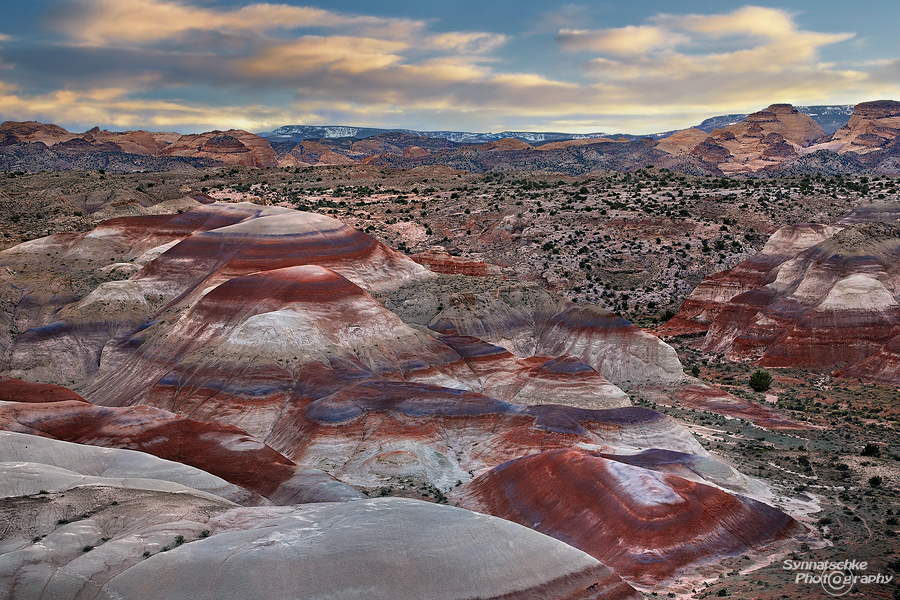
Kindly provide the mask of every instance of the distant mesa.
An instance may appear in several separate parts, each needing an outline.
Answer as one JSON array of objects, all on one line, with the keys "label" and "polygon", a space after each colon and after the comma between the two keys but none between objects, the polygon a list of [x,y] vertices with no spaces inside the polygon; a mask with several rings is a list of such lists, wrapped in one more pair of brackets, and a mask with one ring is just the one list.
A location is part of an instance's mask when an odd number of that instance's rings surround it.
[{"label": "distant mesa", "polygon": [[[0,125],[0,168],[38,170],[77,168],[103,168],[112,172],[125,171],[188,169],[216,165],[295,168],[314,166],[362,164],[393,168],[442,167],[472,172],[521,169],[540,170],[580,175],[599,170],[630,171],[650,164],[684,173],[722,175],[765,172],[790,174],[796,172],[890,172],[898,151],[895,142],[900,131],[900,101],[881,100],[850,106],[795,107],[781,102],[749,115],[730,115],[708,119],[697,127],[646,136],[597,133],[509,132],[481,134],[468,132],[395,130],[338,126],[287,126],[259,135],[236,129],[184,135],[168,132],[111,132],[94,128],[82,134],[68,132],[61,127],[33,122],[6,122]],[[848,160],[825,160],[829,156],[845,156]]]}]

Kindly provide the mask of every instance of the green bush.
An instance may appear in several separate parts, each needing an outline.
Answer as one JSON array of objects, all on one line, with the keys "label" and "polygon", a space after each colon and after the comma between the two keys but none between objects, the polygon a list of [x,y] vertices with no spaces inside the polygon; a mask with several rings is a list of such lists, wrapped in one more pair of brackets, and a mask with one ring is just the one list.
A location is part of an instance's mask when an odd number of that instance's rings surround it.
[{"label": "green bush", "polygon": [[764,370],[757,370],[749,377],[749,385],[754,391],[761,392],[769,389],[772,382],[772,378],[771,374]]},{"label": "green bush", "polygon": [[860,455],[867,457],[880,457],[881,455],[880,448],[876,444],[872,443],[867,443],[865,447],[862,451]]}]

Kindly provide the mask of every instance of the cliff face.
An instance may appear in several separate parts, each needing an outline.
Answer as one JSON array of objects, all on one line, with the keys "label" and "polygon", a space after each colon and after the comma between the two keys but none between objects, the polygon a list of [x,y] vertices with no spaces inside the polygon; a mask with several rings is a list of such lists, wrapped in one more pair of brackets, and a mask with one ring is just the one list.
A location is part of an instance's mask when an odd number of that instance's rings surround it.
[{"label": "cliff face", "polygon": [[857,104],[849,121],[830,136],[810,117],[798,111],[789,104],[774,104],[761,111],[749,115],[742,121],[713,131],[708,136],[695,129],[679,131],[660,141],[657,148],[674,156],[694,156],[726,174],[768,171],[775,173],[856,172],[870,169],[895,174],[900,130],[900,103],[889,99]]},{"label": "cliff face", "polygon": [[847,124],[839,129],[831,138],[827,146],[841,153],[852,152],[860,154],[867,154],[885,148],[900,136],[900,102],[889,100],[881,100],[862,103],[856,106],[853,114]]},{"label": "cliff face", "polygon": [[676,133],[660,141],[659,148],[674,155],[689,154],[701,158],[704,162],[712,164],[724,173],[754,172],[777,165],[786,160],[797,157],[802,149],[823,138],[826,132],[810,117],[800,112],[788,104],[773,104],[764,110],[749,115],[741,122],[718,129],[706,136],[699,130],[687,130]]}]

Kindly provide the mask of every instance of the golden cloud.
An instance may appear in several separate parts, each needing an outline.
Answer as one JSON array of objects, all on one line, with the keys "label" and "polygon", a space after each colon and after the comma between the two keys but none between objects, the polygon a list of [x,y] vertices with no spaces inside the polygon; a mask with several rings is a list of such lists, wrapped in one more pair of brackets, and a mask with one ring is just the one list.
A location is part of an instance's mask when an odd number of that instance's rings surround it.
[{"label": "golden cloud", "polygon": [[[73,84],[84,89],[25,94],[0,82],[0,106],[7,118],[46,118],[67,123],[97,123],[134,128],[198,126],[225,128],[236,126],[257,131],[307,118],[409,126],[416,120],[436,126],[458,123],[464,129],[505,128],[504,123],[558,124],[568,130],[652,132],[686,126],[719,111],[751,112],[778,100],[795,103],[850,103],[863,98],[900,96],[896,76],[898,65],[828,65],[817,59],[821,47],[849,39],[853,34],[804,31],[788,12],[751,6],[722,15],[659,15],[639,25],[591,31],[563,28],[555,38],[563,51],[590,53],[584,62],[586,77],[565,81],[554,73],[505,72],[491,54],[510,40],[506,35],[481,32],[433,33],[423,21],[343,14],[322,9],[276,4],[254,4],[228,11],[176,0],[67,0],[77,11],[60,11],[53,23],[78,47],[65,49],[84,53],[99,75],[81,77]],[[180,86],[196,91],[229,88],[254,99],[267,97],[272,106],[219,106],[221,92],[204,101],[177,101]],[[124,67],[114,72],[100,71],[109,63],[96,57],[121,54]],[[142,98],[162,91],[177,100],[166,101]],[[308,33],[297,38],[296,29],[319,28]],[[227,52],[215,46],[227,38]],[[300,104],[289,106],[291,92]],[[225,35],[188,36],[204,32]]]},{"label": "golden cloud", "polygon": [[735,100],[744,105],[752,98],[755,104],[759,96],[789,98],[795,103],[806,97],[815,102],[834,96],[836,90],[842,91],[865,86],[867,73],[855,70],[839,70],[818,60],[819,51],[824,46],[845,41],[853,37],[851,33],[819,33],[800,29],[789,13],[777,9],[747,6],[726,14],[712,15],[657,15],[645,25],[594,31],[561,30],[556,38],[562,49],[570,51],[592,51],[597,55],[585,63],[588,72],[604,82],[618,82],[638,95],[645,94],[640,104],[671,106],[691,102],[691,97],[704,96],[703,104],[734,105]]},{"label": "golden cloud", "polygon": [[254,58],[243,63],[245,70],[249,73],[257,75],[279,75],[287,77],[301,75],[324,68],[349,73],[362,73],[368,71],[383,69],[400,61],[402,57],[398,53],[408,47],[407,43],[366,38],[306,36],[294,41],[273,46]]},{"label": "golden cloud", "polygon": [[430,45],[437,49],[470,54],[481,54],[495,50],[506,43],[507,39],[506,35],[481,32],[450,32],[436,35],[429,38]]},{"label": "golden cloud", "polygon": [[485,80],[490,74],[489,70],[468,60],[450,57],[427,60],[405,66],[404,69],[408,75],[422,80],[461,83]]},{"label": "golden cloud", "polygon": [[26,95],[14,86],[0,81],[0,103],[7,118],[25,120],[40,118],[47,122],[79,123],[88,126],[95,124],[111,125],[123,129],[177,130],[187,125],[210,129],[227,127],[257,131],[290,121],[293,115],[291,111],[262,106],[239,106],[211,107],[156,100],[141,100],[128,97],[124,90],[115,88],[101,88],[78,91],[60,90],[40,95]]},{"label": "golden cloud", "polygon": [[690,40],[687,36],[670,31],[664,28],[653,26],[627,26],[627,27],[597,31],[573,30],[561,30],[557,37],[558,42],[565,51],[586,51],[590,50],[606,53],[621,55],[639,55],[655,49],[674,47]]},{"label": "golden cloud", "polygon": [[83,44],[102,45],[117,43],[138,44],[180,38],[193,31],[214,31],[228,33],[247,31],[264,32],[309,27],[369,29],[382,35],[396,38],[408,36],[424,28],[424,22],[407,19],[393,19],[367,16],[347,15],[313,7],[300,7],[283,4],[252,4],[236,10],[226,11],[202,8],[179,2],[166,0],[74,0],[68,4],[75,10],[64,11],[64,16],[50,16],[56,27]]}]

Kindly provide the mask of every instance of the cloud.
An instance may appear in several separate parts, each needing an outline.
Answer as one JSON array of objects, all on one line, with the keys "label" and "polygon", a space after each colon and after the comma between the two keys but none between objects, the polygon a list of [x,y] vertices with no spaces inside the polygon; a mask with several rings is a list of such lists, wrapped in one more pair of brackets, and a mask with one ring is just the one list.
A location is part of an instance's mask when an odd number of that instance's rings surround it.
[{"label": "cloud", "polygon": [[429,40],[431,46],[437,49],[468,54],[481,54],[495,50],[507,42],[507,35],[479,32],[450,32],[432,36]]},{"label": "cloud", "polygon": [[556,38],[562,51],[593,54],[583,64],[586,73],[598,81],[616,85],[647,111],[651,107],[689,108],[724,107],[752,109],[776,100],[798,103],[826,101],[838,91],[847,95],[872,83],[867,71],[823,63],[818,57],[821,47],[852,39],[853,33],[824,33],[802,30],[789,12],[777,9],[747,6],[725,14],[701,15],[657,15],[643,24],[619,28],[595,30],[560,30]]},{"label": "cloud", "polygon": [[306,36],[294,41],[273,46],[250,60],[242,63],[247,72],[255,74],[284,76],[289,77],[323,69],[355,73],[383,69],[403,60],[399,53],[409,46],[402,42],[364,38]]},{"label": "cloud", "polygon": [[313,7],[301,7],[284,4],[251,4],[236,10],[216,10],[168,0],[65,0],[47,18],[54,28],[81,43],[92,45],[121,44],[141,44],[182,38],[196,31],[215,31],[223,33],[250,32],[260,33],[313,27],[344,28],[397,38],[409,36],[425,28],[424,22],[408,19],[343,14]]},{"label": "cloud", "polygon": [[732,35],[747,35],[765,38],[778,39],[798,33],[797,29],[790,14],[784,10],[753,6],[746,6],[727,14],[713,15],[687,15],[683,16],[667,15],[659,15],[652,20],[661,25],[678,28],[716,38]]},{"label": "cloud", "polygon": [[421,128],[500,129],[525,128],[647,133],[690,125],[715,113],[755,111],[775,101],[816,104],[900,95],[896,60],[870,64],[825,64],[818,56],[822,47],[852,38],[852,34],[807,31],[798,26],[791,14],[777,9],[749,7],[718,15],[660,15],[623,27],[588,30],[583,8],[571,6],[557,13],[555,37],[529,30],[516,36],[482,31],[438,31],[438,22],[343,13],[311,7],[260,3],[225,9],[203,0],[62,0],[47,17],[55,35],[40,45],[25,37],[3,44],[0,60],[16,67],[0,70],[0,109],[6,117],[130,128],[184,129],[241,127],[258,132],[288,123],[328,122]]},{"label": "cloud", "polygon": [[213,107],[179,102],[134,98],[129,96],[129,90],[118,88],[101,88],[81,90],[57,90],[47,94],[31,95],[25,94],[16,86],[0,80],[0,104],[4,118],[10,120],[31,120],[82,125],[85,129],[96,124],[112,126],[121,129],[134,129],[137,124],[141,129],[156,130],[184,130],[185,125],[196,131],[220,128],[226,123],[228,128],[237,128],[258,131],[274,123],[283,123],[292,117],[292,111],[254,105]]},{"label": "cloud", "polygon": [[571,29],[575,27],[584,27],[592,21],[591,11],[586,6],[575,4],[568,4],[556,7],[552,10],[542,13],[529,34],[542,33],[548,33],[552,34],[563,29]]},{"label": "cloud", "polygon": [[[644,61],[667,61],[673,56],[683,56],[694,62],[700,68],[734,68],[749,61],[767,61],[767,67],[807,62],[816,58],[819,48],[851,39],[855,35],[851,33],[830,34],[804,31],[797,28],[790,14],[778,9],[747,6],[727,14],[715,15],[658,15],[650,20],[651,24],[593,31],[575,30],[560,30],[556,40],[563,50],[571,52],[592,51],[602,55],[640,56]],[[716,49],[715,42],[729,37],[728,44]],[[713,48],[698,52],[696,48],[710,48],[711,43]],[[735,45],[737,49],[726,49]]]},{"label": "cloud", "polygon": [[673,47],[688,41],[688,37],[657,26],[628,26],[623,28],[610,29],[597,31],[571,30],[561,30],[556,39],[563,49],[570,52],[589,51],[621,55],[639,55],[652,50]]}]

